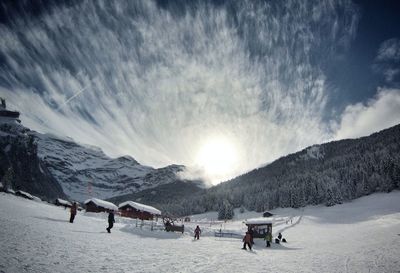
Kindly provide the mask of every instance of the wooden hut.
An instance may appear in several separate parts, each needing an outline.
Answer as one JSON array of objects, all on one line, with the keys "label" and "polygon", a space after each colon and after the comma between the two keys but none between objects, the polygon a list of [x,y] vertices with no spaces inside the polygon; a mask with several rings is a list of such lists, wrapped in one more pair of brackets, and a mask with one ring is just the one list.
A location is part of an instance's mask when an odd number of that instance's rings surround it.
[{"label": "wooden hut", "polygon": [[64,200],[60,198],[57,198],[54,203],[54,204],[58,206],[62,206],[66,208],[68,207],[72,207],[72,204],[68,201]]},{"label": "wooden hut", "polygon": [[101,212],[118,211],[118,207],[115,205],[113,203],[102,200],[96,198],[93,198],[89,199],[84,202],[85,208],[87,212],[97,212],[95,213]]},{"label": "wooden hut", "polygon": [[253,219],[249,219],[244,222],[247,227],[253,229],[253,237],[256,238],[264,238],[268,232],[272,234],[272,221],[268,220],[264,218],[255,218]]},{"label": "wooden hut", "polygon": [[118,205],[119,211],[121,216],[125,217],[136,218],[143,220],[151,220],[155,217],[157,217],[161,215],[161,211],[151,206],[146,205],[139,203],[131,201],[127,201],[122,203]]}]

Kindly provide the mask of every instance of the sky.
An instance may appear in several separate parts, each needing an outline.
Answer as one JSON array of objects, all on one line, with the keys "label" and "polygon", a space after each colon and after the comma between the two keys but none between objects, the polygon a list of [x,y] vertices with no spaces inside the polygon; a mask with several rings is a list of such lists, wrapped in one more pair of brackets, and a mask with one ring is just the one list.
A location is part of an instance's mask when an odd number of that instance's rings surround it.
[{"label": "sky", "polygon": [[5,97],[9,108],[19,110],[23,125],[40,132],[69,137],[80,143],[98,146],[109,156],[130,155],[142,164],[157,167],[180,163],[188,167],[185,178],[203,178],[214,184],[231,178],[311,145],[339,139],[361,137],[400,123],[400,15],[400,7],[396,1],[349,1],[345,0],[311,1],[124,1],[25,1],[0,1],[0,96]]}]

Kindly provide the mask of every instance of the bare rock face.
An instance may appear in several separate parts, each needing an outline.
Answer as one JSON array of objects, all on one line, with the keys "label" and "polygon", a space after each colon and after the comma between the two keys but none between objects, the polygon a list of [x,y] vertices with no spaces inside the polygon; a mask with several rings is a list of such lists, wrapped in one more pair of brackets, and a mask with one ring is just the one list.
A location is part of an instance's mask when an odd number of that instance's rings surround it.
[{"label": "bare rock face", "polygon": [[25,128],[18,124],[16,120],[10,119],[0,122],[0,177],[5,188],[10,188],[16,190],[21,190],[26,191],[47,200],[51,200],[60,197],[65,197],[62,187],[52,175],[40,159],[38,155],[37,142],[34,136],[29,134],[29,129]]}]

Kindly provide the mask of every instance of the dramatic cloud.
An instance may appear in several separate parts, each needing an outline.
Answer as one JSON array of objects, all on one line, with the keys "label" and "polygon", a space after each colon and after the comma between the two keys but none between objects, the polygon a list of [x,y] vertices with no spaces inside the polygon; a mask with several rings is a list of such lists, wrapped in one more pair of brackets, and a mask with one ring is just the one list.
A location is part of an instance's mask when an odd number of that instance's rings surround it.
[{"label": "dramatic cloud", "polygon": [[331,138],[330,127],[323,121],[328,95],[325,77],[318,64],[320,58],[326,59],[345,50],[354,36],[358,20],[357,10],[349,1],[239,1],[216,5],[206,2],[183,6],[160,6],[152,1],[83,1],[80,5],[53,7],[31,21],[16,18],[11,24],[0,26],[0,61],[0,91],[13,107],[21,111],[23,124],[39,131],[69,136],[80,142],[99,146],[110,155],[130,154],[141,163],[156,166],[176,163],[199,168],[197,159],[207,145],[221,139],[229,140],[229,147],[234,147],[238,160],[232,160],[231,172],[218,175],[209,175],[209,179],[217,181],[226,179],[299,149]]},{"label": "dramatic cloud", "polygon": [[376,98],[369,100],[366,104],[360,103],[347,106],[342,116],[336,135],[336,139],[355,138],[368,135],[386,128],[396,125],[400,123],[400,89],[379,89]]}]

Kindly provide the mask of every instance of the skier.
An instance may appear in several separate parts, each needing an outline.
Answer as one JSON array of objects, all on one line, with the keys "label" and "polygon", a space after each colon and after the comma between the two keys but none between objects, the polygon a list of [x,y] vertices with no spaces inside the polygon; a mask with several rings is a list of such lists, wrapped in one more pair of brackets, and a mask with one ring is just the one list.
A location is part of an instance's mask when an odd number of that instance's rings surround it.
[{"label": "skier", "polygon": [[271,246],[272,238],[272,234],[269,232],[268,232],[265,237],[264,240],[266,240],[266,247],[270,247]]},{"label": "skier", "polygon": [[109,225],[107,229],[106,227],[107,232],[110,233],[114,223],[115,223],[114,215],[113,211],[110,211],[108,217],[108,223]]},{"label": "skier", "polygon": [[243,243],[243,248],[241,248],[247,250],[246,245],[248,246],[250,250],[252,250],[251,243],[251,236],[249,232],[246,232],[246,234],[243,239],[244,245]]},{"label": "skier", "polygon": [[70,212],[70,223],[73,223],[75,216],[77,213],[77,204],[75,201],[71,207]]},{"label": "skier", "polygon": [[282,235],[279,231],[278,238],[280,241],[282,239]]},{"label": "skier", "polygon": [[196,239],[199,240],[199,235],[200,237],[201,230],[197,224],[197,226],[195,230],[195,234],[194,239],[198,238]]}]

